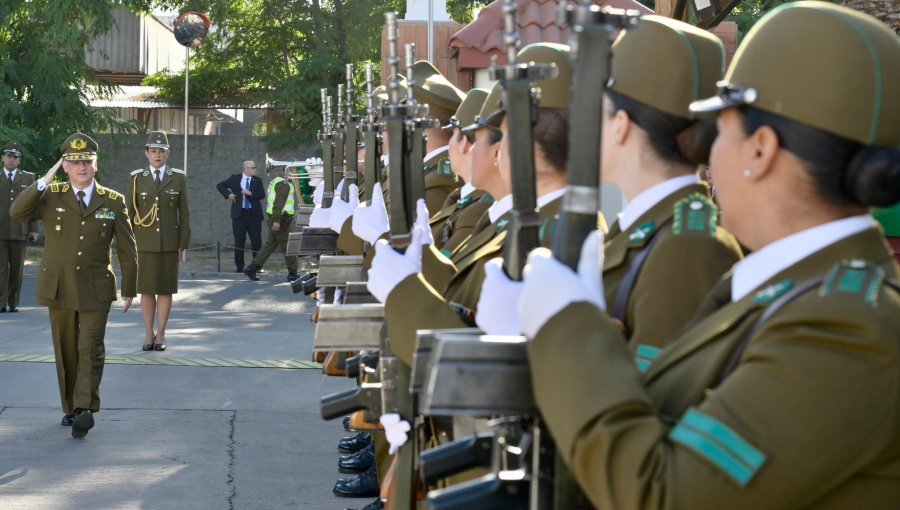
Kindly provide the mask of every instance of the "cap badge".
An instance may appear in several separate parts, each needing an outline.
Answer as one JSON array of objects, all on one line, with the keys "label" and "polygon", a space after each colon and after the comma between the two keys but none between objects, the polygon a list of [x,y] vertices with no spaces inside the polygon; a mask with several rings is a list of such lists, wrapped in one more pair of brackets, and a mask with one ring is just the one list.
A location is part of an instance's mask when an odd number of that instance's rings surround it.
[{"label": "cap badge", "polygon": [[84,139],[76,138],[71,141],[70,146],[71,149],[78,151],[85,149],[87,147],[87,143]]}]

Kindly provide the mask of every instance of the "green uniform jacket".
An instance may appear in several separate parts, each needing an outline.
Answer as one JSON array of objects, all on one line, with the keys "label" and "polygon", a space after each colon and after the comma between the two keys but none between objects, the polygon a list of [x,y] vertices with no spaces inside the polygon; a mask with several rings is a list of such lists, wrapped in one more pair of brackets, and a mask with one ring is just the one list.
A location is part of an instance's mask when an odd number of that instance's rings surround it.
[{"label": "green uniform jacket", "polygon": [[[840,241],[791,266],[739,301],[726,304],[688,327],[657,356],[644,375],[639,372],[621,334],[609,317],[587,303],[573,303],[549,321],[528,346],[536,401],[564,459],[597,508],[634,509],[895,509],[900,498],[900,295],[879,283],[878,274],[896,279],[900,273],[878,231],[873,228]],[[831,274],[827,282],[785,305],[753,335],[735,370],[719,386],[715,384],[734,347],[773,299],[795,284]],[[855,258],[870,260],[874,264],[865,269],[834,273],[835,262]]]},{"label": "green uniform jacket", "polygon": [[21,221],[43,220],[45,227],[45,247],[36,289],[36,300],[38,304],[49,307],[87,312],[108,310],[111,302],[116,300],[116,278],[111,266],[111,244],[114,237],[122,275],[122,297],[136,297],[137,261],[136,245],[124,198],[121,194],[95,183],[95,188],[89,204],[83,214],[68,183],[53,183],[41,193],[34,183],[20,194],[11,207],[10,214]]},{"label": "green uniform jacket", "polygon": [[459,190],[455,190],[448,197],[449,204],[436,214],[429,221],[435,241],[435,246],[446,254],[451,253],[465,241],[472,233],[477,222],[493,202],[492,197],[483,190],[475,190],[464,199],[459,199]]},{"label": "green uniform jacket", "polygon": [[26,241],[30,232],[38,232],[37,222],[21,222],[13,219],[10,213],[10,208],[14,199],[29,186],[35,182],[34,174],[17,169],[15,179],[10,183],[2,169],[0,169],[0,240],[7,240]]},{"label": "green uniform jacket", "polygon": [[[634,261],[654,235],[659,237],[650,248],[627,303],[624,325],[629,344],[634,351],[640,345],[661,347],[679,331],[694,315],[711,288],[741,257],[740,246],[732,235],[718,226],[718,210],[708,197],[706,185],[696,184],[678,190],[659,202],[639,218],[627,232],[621,232],[617,222],[612,225],[605,244],[603,279],[607,309],[612,311],[620,284]],[[680,220],[676,226],[673,220],[676,209],[707,214],[701,221]],[[697,209],[688,206],[692,201]]]},{"label": "green uniform jacket", "polygon": [[[170,252],[188,248],[190,240],[191,228],[186,177],[183,171],[175,168],[167,168],[163,176],[161,185],[157,188],[151,169],[139,169],[131,172],[128,191],[126,198],[129,213],[133,221],[135,238],[140,251],[155,252]],[[153,206],[157,206],[154,219]]]},{"label": "green uniform jacket", "polygon": [[[405,363],[411,364],[416,340],[416,331],[420,329],[436,329],[470,327],[475,325],[474,319],[481,288],[485,277],[484,266],[488,260],[501,255],[507,234],[508,215],[504,215],[495,222],[474,235],[454,253],[452,259],[456,271],[440,292],[421,273],[406,278],[390,293],[385,306],[385,318],[392,351]],[[539,214],[545,227],[542,231],[551,232],[553,227],[546,227],[555,223],[557,214],[562,204],[562,198],[550,202],[540,209]],[[552,236],[542,236],[541,244],[548,247]],[[423,250],[423,259],[428,256]]]},{"label": "green uniform jacket", "polygon": [[[294,191],[289,181],[283,180],[274,185],[275,196],[273,202],[272,213],[267,219],[267,223],[270,229],[276,220],[280,220],[281,217],[284,211],[284,208],[290,195]],[[289,215],[293,217],[293,213]]]}]

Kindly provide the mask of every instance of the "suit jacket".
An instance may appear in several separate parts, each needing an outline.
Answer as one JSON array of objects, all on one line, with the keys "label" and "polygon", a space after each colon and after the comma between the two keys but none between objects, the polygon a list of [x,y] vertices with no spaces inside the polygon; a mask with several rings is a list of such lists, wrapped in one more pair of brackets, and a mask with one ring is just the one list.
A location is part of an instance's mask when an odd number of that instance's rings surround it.
[{"label": "suit jacket", "polygon": [[[757,509],[762,508],[893,509],[900,499],[900,295],[882,284],[882,277],[897,279],[900,273],[879,231],[873,228],[836,242],[779,273],[743,299],[725,304],[685,329],[659,353],[645,374],[639,372],[621,334],[606,314],[583,302],[572,304],[547,322],[528,346],[535,398],[559,450],[596,508],[637,509]],[[775,298],[792,287],[815,277],[825,277],[823,284],[789,302],[754,333],[735,370],[717,386],[717,380],[736,346]],[[843,260],[866,259],[871,265],[854,267]]]},{"label": "suit jacket", "polygon": [[[217,184],[216,188],[221,195],[227,199],[230,193],[236,195],[236,200],[231,205],[231,218],[236,219],[240,218],[243,208],[243,200],[244,196],[241,192],[242,186],[242,181],[246,178],[243,173],[233,175]],[[252,218],[262,221],[264,217],[261,201],[266,197],[265,189],[261,178],[255,176],[251,176],[249,189],[251,194],[248,198],[250,202],[251,210]]]},{"label": "suit jacket", "polygon": [[189,247],[191,228],[186,177],[183,170],[167,167],[159,187],[155,183],[152,172],[149,168],[136,170],[131,173],[126,201],[133,224],[135,236],[139,251],[158,252],[169,252]]},{"label": "suit jacket", "polygon": [[[645,260],[628,301],[624,321],[626,335],[633,350],[637,350],[640,346],[661,347],[692,318],[712,287],[742,256],[740,246],[732,235],[717,225],[718,210],[708,197],[706,185],[696,184],[678,190],[662,200],[645,213],[626,231],[622,233],[616,221],[611,228],[604,247],[603,281],[607,306],[611,310],[621,283],[634,260],[650,241],[651,236],[658,236]],[[696,202],[704,208],[691,209],[687,207],[688,215],[695,211],[709,211],[709,216],[700,221],[689,221],[686,217],[675,226],[676,208],[684,211],[686,202]]]},{"label": "suit jacket", "polygon": [[136,297],[137,261],[136,245],[124,198],[120,193],[95,183],[95,189],[89,203],[83,214],[69,183],[53,183],[42,192],[37,189],[37,183],[31,185],[19,195],[12,205],[10,214],[21,221],[43,220],[45,227],[45,247],[36,289],[37,304],[53,308],[83,311],[108,311],[111,302],[116,300],[116,278],[111,266],[111,245],[114,238],[122,275],[122,297]]},{"label": "suit jacket", "polygon": [[29,232],[38,232],[37,222],[26,223],[15,220],[10,214],[10,208],[13,201],[17,196],[35,181],[34,174],[18,169],[11,184],[6,177],[5,172],[0,165],[0,240],[15,240],[22,241],[27,240]]}]

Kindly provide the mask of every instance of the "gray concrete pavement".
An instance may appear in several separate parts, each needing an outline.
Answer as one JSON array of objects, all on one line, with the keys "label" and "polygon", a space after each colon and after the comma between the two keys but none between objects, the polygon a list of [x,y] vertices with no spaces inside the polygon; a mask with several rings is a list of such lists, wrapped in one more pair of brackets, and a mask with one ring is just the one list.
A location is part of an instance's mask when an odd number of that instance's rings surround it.
[{"label": "gray concrete pavement", "polygon": [[[338,477],[336,444],[342,433],[339,422],[323,422],[319,416],[319,397],[352,386],[351,380],[323,377],[321,370],[192,366],[192,360],[224,360],[228,363],[251,365],[255,360],[310,360],[314,328],[309,319],[313,301],[291,294],[281,275],[267,275],[257,284],[234,274],[208,274],[181,281],[169,326],[166,353],[142,352],[143,326],[139,307],[122,315],[120,304],[111,311],[107,335],[107,358],[120,360],[106,365],[101,390],[102,408],[95,427],[83,441],[71,438],[69,429],[59,425],[61,413],[54,363],[3,361],[26,353],[41,362],[53,353],[46,308],[34,306],[34,276],[26,275],[20,314],[0,314],[0,510],[77,508],[120,509],[336,509],[365,506],[369,501],[333,497],[331,487]],[[183,366],[140,363],[176,362]]]}]

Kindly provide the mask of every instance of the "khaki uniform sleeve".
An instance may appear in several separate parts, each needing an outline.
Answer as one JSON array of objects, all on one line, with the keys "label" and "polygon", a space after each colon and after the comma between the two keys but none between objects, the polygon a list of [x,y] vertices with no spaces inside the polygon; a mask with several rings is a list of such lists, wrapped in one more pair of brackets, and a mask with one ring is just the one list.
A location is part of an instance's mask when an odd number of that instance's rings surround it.
[{"label": "khaki uniform sleeve", "polygon": [[282,216],[283,210],[288,198],[291,188],[287,181],[281,181],[275,187],[275,195],[273,203],[273,211],[270,220],[273,218],[279,218]]},{"label": "khaki uniform sleeve", "polygon": [[356,256],[360,255],[364,255],[363,246],[365,241],[353,234],[352,227],[353,219],[352,214],[344,223],[339,234],[337,242],[337,246],[340,251],[347,255],[352,255]]},{"label": "khaki uniform sleeve", "polygon": [[425,201],[429,214],[434,214],[441,210],[445,201],[452,191],[458,187],[459,183],[452,177],[441,173],[436,170],[433,170],[426,174],[424,179],[425,191]]},{"label": "khaki uniform sleeve", "polygon": [[42,218],[41,201],[44,192],[49,191],[49,186],[42,192],[37,189],[37,183],[35,182],[19,194],[15,199],[10,206],[9,215],[14,219],[24,223],[29,223]]},{"label": "khaki uniform sleeve", "polygon": [[411,366],[416,346],[416,330],[423,329],[461,328],[468,326],[456,312],[452,310],[435,289],[419,275],[412,275],[403,280],[389,295],[385,307],[385,316],[388,336],[392,352],[404,363]]},{"label": "khaki uniform sleeve", "polygon": [[136,297],[137,263],[137,251],[135,239],[126,203],[126,197],[120,197],[116,204],[119,208],[116,212],[115,233],[116,248],[122,274],[121,289],[121,297]]},{"label": "khaki uniform sleeve", "polygon": [[180,180],[182,189],[178,208],[180,232],[179,249],[187,249],[190,243],[191,233],[190,213],[189,204],[187,179],[183,176]]},{"label": "khaki uniform sleeve", "polygon": [[[897,424],[900,411],[900,355],[895,333],[900,329],[900,298],[882,295],[877,309],[860,299],[820,298],[814,294],[790,304],[757,333],[735,371],[717,388],[696,396],[696,404],[674,425],[663,423],[643,384],[622,338],[606,315],[587,303],[572,304],[545,325],[528,348],[536,400],[560,452],[595,507],[622,510],[652,509],[731,510],[770,508],[894,508],[898,491],[886,481],[877,485],[887,490],[865,490],[847,479],[853,475],[866,477],[868,467],[887,466],[886,454],[898,451]],[[692,355],[681,361],[686,376],[706,369],[705,357]],[[659,399],[682,397],[677,380],[653,391]],[[689,330],[678,341],[692,341]],[[860,386],[847,381],[865,381]],[[891,468],[882,467],[884,477]]]}]

